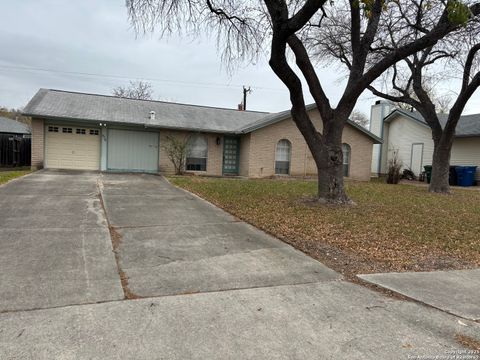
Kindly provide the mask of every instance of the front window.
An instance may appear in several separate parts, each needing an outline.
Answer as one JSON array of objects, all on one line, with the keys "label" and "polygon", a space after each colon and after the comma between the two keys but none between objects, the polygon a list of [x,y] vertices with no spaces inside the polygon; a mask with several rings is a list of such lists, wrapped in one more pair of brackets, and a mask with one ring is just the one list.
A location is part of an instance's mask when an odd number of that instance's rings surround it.
[{"label": "front window", "polygon": [[348,177],[349,175],[349,169],[351,153],[351,146],[345,143],[343,145],[342,143],[343,162],[343,176]]},{"label": "front window", "polygon": [[186,163],[186,171],[206,171],[207,161],[208,146],[206,137],[202,135],[197,135],[190,138],[188,142],[187,150]]},{"label": "front window", "polygon": [[280,175],[288,175],[290,172],[291,145],[290,141],[285,139],[283,139],[278,142],[276,147],[275,164],[275,174]]}]

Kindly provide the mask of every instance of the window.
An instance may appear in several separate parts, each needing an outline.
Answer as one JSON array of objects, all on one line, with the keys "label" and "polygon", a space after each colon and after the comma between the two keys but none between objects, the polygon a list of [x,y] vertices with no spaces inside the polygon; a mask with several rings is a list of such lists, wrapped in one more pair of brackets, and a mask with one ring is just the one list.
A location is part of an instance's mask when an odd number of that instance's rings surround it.
[{"label": "window", "polygon": [[86,134],[86,129],[82,129],[78,128],[76,130],[76,134]]},{"label": "window", "polygon": [[66,127],[62,128],[62,132],[65,133],[72,133],[72,128],[64,128]]},{"label": "window", "polygon": [[186,170],[193,171],[206,171],[208,146],[206,136],[197,135],[190,138],[188,142],[186,160]]},{"label": "window", "polygon": [[90,129],[89,134],[92,135],[99,135],[99,130],[94,129]]},{"label": "window", "polygon": [[343,176],[348,177],[349,175],[349,169],[351,153],[351,146],[345,143],[343,145],[342,143],[343,162]]},{"label": "window", "polygon": [[290,172],[291,147],[290,140],[283,139],[278,142],[276,147],[275,164],[275,174],[280,175],[288,175]]},{"label": "window", "polygon": [[48,126],[48,131],[51,132],[58,132],[59,128],[58,130],[58,127],[54,126]]}]

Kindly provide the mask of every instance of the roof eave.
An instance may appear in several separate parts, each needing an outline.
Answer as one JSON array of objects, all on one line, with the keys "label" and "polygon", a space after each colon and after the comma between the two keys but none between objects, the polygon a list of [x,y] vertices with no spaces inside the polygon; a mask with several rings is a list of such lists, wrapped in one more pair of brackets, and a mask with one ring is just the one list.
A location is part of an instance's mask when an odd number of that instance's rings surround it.
[{"label": "roof eave", "polygon": [[[260,121],[252,126],[245,128],[239,130],[239,133],[244,134],[252,132],[262,128],[290,118],[291,118],[291,114],[289,111],[284,114],[283,115],[283,111],[280,116],[271,118],[267,121],[263,122]],[[367,130],[361,126],[348,119],[347,122],[350,125],[363,133],[367,136],[373,139],[375,144],[382,144],[383,140]],[[306,106],[306,110],[308,111],[312,110],[316,108],[316,104],[311,104]]]},{"label": "roof eave", "polygon": [[225,134],[236,134],[235,131],[213,129],[209,129],[188,127],[179,127],[163,125],[159,125],[144,123],[138,123],[124,122],[103,120],[83,118],[67,117],[62,117],[47,115],[41,115],[31,113],[24,115],[34,118],[49,120],[69,121],[74,122],[90,122],[105,123],[108,125],[137,126],[146,128],[163,129],[185,131],[202,132],[206,133]]}]

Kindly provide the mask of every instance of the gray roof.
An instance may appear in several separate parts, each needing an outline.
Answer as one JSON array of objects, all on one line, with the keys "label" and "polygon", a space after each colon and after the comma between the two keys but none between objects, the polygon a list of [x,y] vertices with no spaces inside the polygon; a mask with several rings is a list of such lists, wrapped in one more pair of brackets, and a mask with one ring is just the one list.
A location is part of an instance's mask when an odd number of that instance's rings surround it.
[{"label": "gray roof", "polygon": [[30,134],[31,132],[29,126],[25,124],[15,120],[3,117],[0,117],[0,133],[17,134]]},{"label": "gray roof", "polygon": [[[240,129],[241,132],[246,133],[253,131],[258,129],[281,121],[290,118],[291,114],[290,110],[286,110],[278,113],[269,114],[265,116],[261,119]],[[382,144],[383,140],[372,133],[365,128],[358,124],[350,120],[347,120],[347,123],[361,132],[373,139],[375,143]],[[310,104],[306,106],[307,111],[309,111],[317,108],[316,104]]]},{"label": "gray roof", "polygon": [[[24,109],[24,114],[33,117],[84,120],[125,124],[145,125],[155,127],[178,129],[184,129],[209,132],[230,133],[265,116],[268,113],[252,111],[241,111],[230,109],[191,105],[159,101],[152,101],[122,98],[112,96],[72,92],[49,89],[40,89]],[[150,120],[150,111],[155,111],[155,120]]]},{"label": "gray roof", "polygon": [[[457,137],[473,137],[480,136],[480,114],[473,114],[471,115],[465,115],[461,116],[457,125],[455,135]],[[385,116],[385,121],[390,121],[394,117],[398,115],[403,115],[422,124],[423,125],[428,126],[428,125],[423,117],[419,112],[415,111],[407,111],[399,109],[394,109],[386,118]],[[442,127],[444,127],[448,119],[448,114],[437,114]]]},{"label": "gray roof", "polygon": [[[239,111],[235,109],[230,109],[157,101],[130,99],[104,95],[81,93],[50,89],[40,89],[27,105],[24,110],[24,115],[49,119],[82,120],[124,124],[145,125],[151,127],[192,130],[197,131],[238,134],[247,133],[291,117],[290,110],[271,114],[265,112],[249,111]],[[381,144],[382,140],[364,128],[349,120],[348,123],[371,138],[377,143]],[[150,111],[155,111],[155,120],[150,120]],[[307,105],[307,111],[316,108],[315,104]]]}]

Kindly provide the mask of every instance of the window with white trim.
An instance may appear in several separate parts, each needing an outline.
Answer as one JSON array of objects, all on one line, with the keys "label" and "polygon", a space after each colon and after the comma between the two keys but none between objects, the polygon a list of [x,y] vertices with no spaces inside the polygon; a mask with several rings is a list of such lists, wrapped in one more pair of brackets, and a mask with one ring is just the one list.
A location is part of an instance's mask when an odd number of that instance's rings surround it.
[{"label": "window with white trim", "polygon": [[348,177],[349,175],[349,170],[351,154],[351,148],[349,144],[344,143],[342,144],[343,162],[343,176]]},{"label": "window with white trim", "polygon": [[188,141],[187,147],[186,162],[186,170],[191,171],[206,171],[207,165],[208,144],[206,136],[201,135],[196,135],[191,137]]},{"label": "window with white trim", "polygon": [[286,175],[290,174],[291,147],[290,141],[286,139],[283,139],[278,142],[276,146],[275,161],[275,175]]},{"label": "window with white trim", "polygon": [[58,132],[59,130],[60,129],[56,126],[48,126],[48,132]]},{"label": "window with white trim", "polygon": [[99,130],[97,129],[90,129],[89,134],[92,135],[99,135]]},{"label": "window with white trim", "polygon": [[72,133],[72,128],[64,128],[66,127],[62,128],[62,132],[65,133]]},{"label": "window with white trim", "polygon": [[86,129],[78,128],[76,130],[76,134],[86,134]]}]

